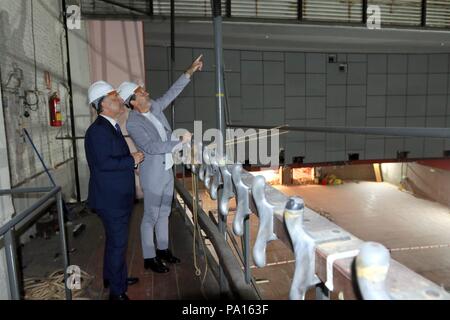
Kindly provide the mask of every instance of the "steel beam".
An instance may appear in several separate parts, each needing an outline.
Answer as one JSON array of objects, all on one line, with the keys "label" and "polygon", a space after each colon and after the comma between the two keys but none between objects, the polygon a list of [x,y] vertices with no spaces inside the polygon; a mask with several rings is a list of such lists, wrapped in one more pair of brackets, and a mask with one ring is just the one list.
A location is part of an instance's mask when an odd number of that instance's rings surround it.
[{"label": "steel beam", "polygon": [[6,233],[4,237],[5,245],[5,250],[7,266],[10,294],[10,300],[20,300],[20,286],[18,272],[17,256],[17,252],[14,229],[10,229]]},{"label": "steel beam", "polygon": [[266,129],[268,130],[273,129],[277,129],[281,131],[288,131],[323,132],[331,133],[354,134],[365,134],[374,135],[391,136],[414,137],[446,138],[450,138],[450,128],[433,128],[411,127],[342,127],[320,126],[291,126],[287,125],[273,126],[262,126],[246,124],[228,124],[228,128],[241,128]]},{"label": "steel beam", "polygon": [[61,189],[61,187],[57,186],[56,186],[49,192],[40,198],[28,208],[22,211],[22,212],[15,216],[10,220],[2,226],[0,228],[0,236],[1,236],[6,233],[11,229],[13,228],[19,223],[26,218],[27,218],[38,208],[44,204],[58,193]]},{"label": "steel beam", "polygon": [[28,188],[22,188],[4,189],[0,190],[0,196],[5,195],[21,194],[26,193],[36,193],[47,192],[52,191],[54,187],[32,187]]}]

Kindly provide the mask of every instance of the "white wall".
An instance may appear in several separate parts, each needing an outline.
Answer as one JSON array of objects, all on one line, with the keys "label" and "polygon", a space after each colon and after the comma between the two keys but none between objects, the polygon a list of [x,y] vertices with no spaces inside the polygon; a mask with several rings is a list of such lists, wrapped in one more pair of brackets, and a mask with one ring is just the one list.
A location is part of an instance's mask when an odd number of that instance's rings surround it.
[{"label": "white wall", "polygon": [[107,21],[87,20],[89,39],[91,75],[92,81],[104,80],[117,87],[124,81],[131,81],[139,83],[144,83],[145,79],[144,57],[143,44],[143,26],[142,22],[136,21]]}]

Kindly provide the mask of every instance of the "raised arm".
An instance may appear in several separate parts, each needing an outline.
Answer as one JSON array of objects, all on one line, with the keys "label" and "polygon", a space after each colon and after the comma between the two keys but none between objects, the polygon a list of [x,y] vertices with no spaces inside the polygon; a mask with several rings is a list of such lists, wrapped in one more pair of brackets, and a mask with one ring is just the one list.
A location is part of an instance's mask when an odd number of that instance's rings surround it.
[{"label": "raised arm", "polygon": [[155,100],[152,105],[153,110],[157,112],[161,112],[165,110],[170,104],[182,91],[187,85],[190,81],[192,76],[197,70],[201,70],[203,66],[203,62],[201,61],[202,55],[200,55],[192,64],[177,80],[169,89],[163,96]]}]

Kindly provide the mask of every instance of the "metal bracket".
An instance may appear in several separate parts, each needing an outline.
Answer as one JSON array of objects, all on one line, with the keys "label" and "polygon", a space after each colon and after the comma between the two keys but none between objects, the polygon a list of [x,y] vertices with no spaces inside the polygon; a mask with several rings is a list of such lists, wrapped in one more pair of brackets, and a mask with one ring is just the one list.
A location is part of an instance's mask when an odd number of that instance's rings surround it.
[{"label": "metal bracket", "polygon": [[304,300],[307,290],[311,287],[321,282],[315,274],[315,240],[303,229],[304,209],[304,201],[298,197],[291,197],[288,201],[284,213],[284,220],[290,236],[293,246],[296,260],[295,263],[295,270],[289,296],[290,300]]},{"label": "metal bracket", "polygon": [[386,285],[386,280],[390,263],[390,253],[383,245],[373,242],[366,242],[361,246],[360,251],[356,259],[356,270],[357,280],[363,299],[368,300],[390,300],[392,299],[387,290]]},{"label": "metal bracket", "polygon": [[205,165],[207,164],[201,163],[199,167],[198,172],[199,179],[200,179],[203,183],[205,179],[206,169],[207,166]]},{"label": "metal bracket", "polygon": [[213,173],[211,165],[211,160],[208,148],[206,147],[205,146],[203,153],[203,160],[205,168],[204,170],[203,179],[202,181],[204,182],[205,186],[208,190],[210,189],[211,179],[211,175],[212,177]]},{"label": "metal bracket", "polygon": [[[424,279],[419,287],[403,290],[388,290],[391,286],[396,286],[394,279],[388,279],[388,273],[390,268],[394,269],[397,263],[393,260],[391,266],[390,254],[388,250],[381,244],[374,242],[366,242],[360,246],[360,252],[355,261],[356,277],[360,290],[363,299],[368,300],[408,300],[412,299],[429,300],[450,300],[450,294],[442,287],[437,286]],[[415,275],[412,271],[411,276]]]},{"label": "metal bracket", "polygon": [[[256,207],[259,218],[259,228],[253,250],[253,256],[255,264],[259,267],[264,267],[266,264],[266,252],[267,242],[278,239],[276,235],[273,231],[273,225],[274,211],[277,206],[271,203],[267,200],[265,192],[266,184],[265,178],[262,176],[255,176],[252,188],[252,194]],[[284,203],[283,205],[283,211],[284,209]]]},{"label": "metal bracket", "polygon": [[229,207],[229,200],[234,197],[233,186],[232,176],[224,160],[219,164],[219,168],[222,176],[223,186],[222,194],[219,200],[219,205],[218,209],[220,214],[225,215],[223,216],[228,215]]},{"label": "metal bracket", "polygon": [[233,181],[236,193],[236,213],[233,222],[233,231],[237,236],[242,236],[244,232],[244,220],[247,216],[251,214],[250,205],[249,205],[251,185],[249,186],[244,183],[242,179],[242,173],[243,171],[242,164],[237,164],[232,167],[232,181]]},{"label": "metal bracket", "polygon": [[326,260],[326,278],[325,285],[328,289],[329,291],[333,291],[334,289],[334,282],[333,273],[334,275],[333,265],[336,260],[351,258],[356,257],[359,253],[359,249],[356,249],[352,250],[339,252],[329,255],[328,256]]},{"label": "metal bracket", "polygon": [[206,165],[204,157],[205,151],[206,148],[202,148],[202,146],[199,150],[200,153],[201,151],[202,156],[202,160],[200,163],[198,170],[198,176],[200,180],[200,181],[204,182],[205,181],[205,177],[207,165]]},{"label": "metal bracket", "polygon": [[210,196],[213,200],[217,200],[217,192],[220,185],[222,185],[222,180],[221,171],[220,171],[218,162],[215,156],[210,156],[211,163],[212,177],[211,181],[209,185],[209,192]]}]

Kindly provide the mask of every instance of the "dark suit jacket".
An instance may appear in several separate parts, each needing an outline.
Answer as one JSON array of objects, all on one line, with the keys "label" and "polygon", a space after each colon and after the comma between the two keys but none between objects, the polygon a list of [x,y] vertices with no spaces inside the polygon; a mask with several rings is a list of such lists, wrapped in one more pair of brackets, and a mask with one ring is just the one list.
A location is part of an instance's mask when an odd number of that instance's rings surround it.
[{"label": "dark suit jacket", "polygon": [[133,204],[135,193],[134,160],[130,153],[128,146],[122,134],[115,129],[108,120],[99,115],[86,132],[85,143],[85,150],[90,173],[88,200],[88,206],[93,209],[118,209],[131,210]]}]

